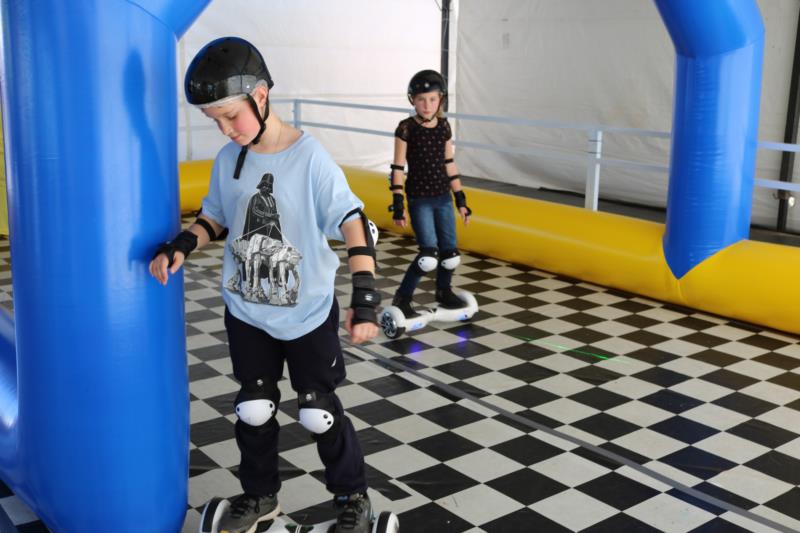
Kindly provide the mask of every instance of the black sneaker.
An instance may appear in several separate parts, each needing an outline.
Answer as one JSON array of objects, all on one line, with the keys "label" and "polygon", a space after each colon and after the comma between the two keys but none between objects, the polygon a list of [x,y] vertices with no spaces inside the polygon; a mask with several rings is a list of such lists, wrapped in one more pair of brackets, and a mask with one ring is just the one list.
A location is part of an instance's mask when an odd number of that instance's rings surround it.
[{"label": "black sneaker", "polygon": [[219,533],[254,533],[259,523],[273,519],[279,514],[280,510],[276,495],[259,496],[242,494],[230,501],[230,505],[221,518],[218,527]]},{"label": "black sneaker", "polygon": [[453,292],[451,286],[444,289],[437,289],[436,291],[435,298],[442,308],[447,309],[458,309],[466,306],[466,303]]},{"label": "black sneaker", "polygon": [[334,533],[369,533],[372,516],[371,503],[366,493],[355,493],[350,495],[337,495],[334,499],[334,504],[340,511],[334,531]]},{"label": "black sneaker", "polygon": [[392,305],[400,309],[402,312],[405,318],[410,318],[415,317],[420,315],[416,312],[412,306],[412,296],[406,296],[396,293],[392,301]]}]

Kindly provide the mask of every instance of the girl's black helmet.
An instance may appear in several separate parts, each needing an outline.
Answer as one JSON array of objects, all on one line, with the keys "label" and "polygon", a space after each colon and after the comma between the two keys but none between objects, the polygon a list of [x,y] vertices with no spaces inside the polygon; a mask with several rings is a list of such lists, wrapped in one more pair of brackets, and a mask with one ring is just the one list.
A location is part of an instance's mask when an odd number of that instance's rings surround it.
[{"label": "girl's black helmet", "polygon": [[418,94],[424,93],[437,90],[441,93],[443,97],[447,97],[447,85],[442,75],[433,70],[422,70],[414,75],[411,79],[408,86],[408,97],[411,99]]},{"label": "girl's black helmet", "polygon": [[210,42],[199,51],[188,67],[184,84],[187,101],[192,105],[205,106],[237,95],[248,95],[255,89],[258,82],[263,81],[271,90],[273,83],[263,57],[251,43],[238,37],[223,37]]}]

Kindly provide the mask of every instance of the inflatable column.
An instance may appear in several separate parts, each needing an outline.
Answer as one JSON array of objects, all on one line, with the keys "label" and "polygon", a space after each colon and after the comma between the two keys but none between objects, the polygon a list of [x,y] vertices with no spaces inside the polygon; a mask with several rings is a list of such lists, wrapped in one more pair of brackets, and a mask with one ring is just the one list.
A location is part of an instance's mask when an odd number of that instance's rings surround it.
[{"label": "inflatable column", "polygon": [[675,93],[666,231],[663,242],[665,257],[675,277],[679,279],[700,262],[729,245],[749,237],[757,137],[764,39],[764,27],[756,0],[654,0],[676,49]]},{"label": "inflatable column", "polygon": [[181,276],[164,288],[149,277],[146,267],[156,245],[179,231],[177,166],[176,41],[210,0],[2,0],[3,41],[2,74],[15,321],[0,319],[0,476],[54,532],[180,532],[186,508],[188,463],[188,392]]}]

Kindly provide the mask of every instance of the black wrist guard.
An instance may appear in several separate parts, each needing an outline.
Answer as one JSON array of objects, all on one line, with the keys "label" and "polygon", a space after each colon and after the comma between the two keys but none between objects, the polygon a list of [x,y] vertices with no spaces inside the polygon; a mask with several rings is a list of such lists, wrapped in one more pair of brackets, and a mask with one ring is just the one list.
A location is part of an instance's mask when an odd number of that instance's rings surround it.
[{"label": "black wrist guard", "polygon": [[402,220],[404,217],[404,196],[399,193],[393,193],[393,202],[389,209],[393,214],[393,220]]},{"label": "black wrist guard", "polygon": [[189,254],[197,247],[197,235],[187,230],[180,232],[173,240],[160,245],[154,254],[153,259],[162,253],[166,255],[169,261],[168,266],[171,267],[174,262],[174,256],[176,251],[180,251],[184,255],[184,259],[188,258]]},{"label": "black wrist guard", "polygon": [[472,210],[467,206],[465,194],[462,189],[458,191],[454,191],[453,194],[455,201],[456,207],[460,209],[460,208],[464,207],[467,211],[467,216],[470,216],[472,214]]},{"label": "black wrist guard", "polygon": [[375,281],[374,276],[371,272],[365,271],[360,271],[353,274],[352,280],[353,286],[353,292],[350,306],[354,312],[352,320],[352,325],[367,322],[378,324],[376,309],[381,300],[381,296],[375,289]]}]

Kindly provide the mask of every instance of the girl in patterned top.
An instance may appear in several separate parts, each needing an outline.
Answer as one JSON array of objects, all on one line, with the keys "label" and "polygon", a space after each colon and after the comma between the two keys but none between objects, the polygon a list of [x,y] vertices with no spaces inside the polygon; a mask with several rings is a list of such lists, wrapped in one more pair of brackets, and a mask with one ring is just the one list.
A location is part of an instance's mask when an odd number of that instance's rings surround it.
[{"label": "girl in patterned top", "polygon": [[[442,112],[447,95],[446,82],[438,72],[424,69],[413,76],[408,87],[408,97],[417,114],[400,122],[395,133],[394,161],[391,167],[391,182],[393,219],[396,225],[405,227],[409,221],[404,209],[404,182],[412,228],[419,246],[419,253],[407,271],[393,300],[393,305],[397,307],[409,318],[417,315],[411,304],[414,290],[424,274],[437,268],[436,300],[442,307],[451,309],[463,307],[465,303],[453,293],[451,285],[453,272],[461,260],[456,244],[455,218],[450,193],[451,189],[460,217],[466,226],[472,211],[467,206],[458,171],[453,159],[454,152],[451,127]],[[408,163],[407,177],[402,173],[407,159]]]}]

